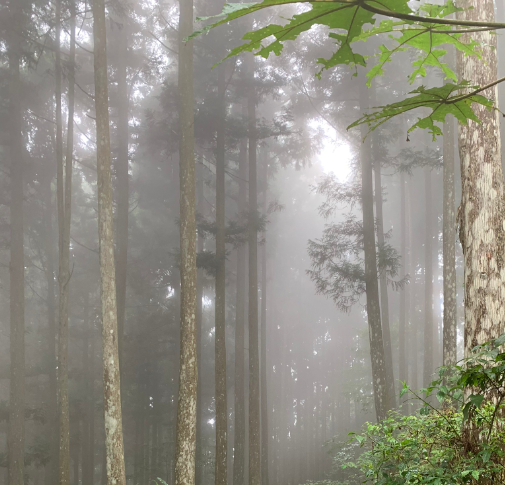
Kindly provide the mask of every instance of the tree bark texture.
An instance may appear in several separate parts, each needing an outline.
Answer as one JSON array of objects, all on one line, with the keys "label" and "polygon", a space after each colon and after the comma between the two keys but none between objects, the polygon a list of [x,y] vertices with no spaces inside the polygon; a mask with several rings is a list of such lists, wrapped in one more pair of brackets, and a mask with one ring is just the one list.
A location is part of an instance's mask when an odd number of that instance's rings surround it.
[{"label": "tree bark texture", "polygon": [[218,69],[218,98],[219,108],[217,124],[216,175],[216,254],[217,266],[215,282],[215,391],[216,413],[216,447],[215,470],[215,485],[227,485],[227,418],[228,414],[227,405],[226,358],[226,326],[225,321],[226,305],[225,301],[226,287],[226,265],[225,230],[225,133],[226,111],[226,82],[224,65],[220,65]]},{"label": "tree bark texture", "polygon": [[455,364],[457,360],[457,330],[456,273],[455,259],[456,229],[455,192],[455,176],[454,157],[455,153],[454,140],[454,122],[451,118],[444,123],[443,156],[443,293],[444,297],[443,330],[443,367]]},{"label": "tree bark texture", "polygon": [[[399,358],[398,362],[399,366],[399,378],[400,382],[406,382],[408,379],[408,368],[406,356],[406,341],[407,319],[407,313],[406,288],[403,288],[400,294],[400,307],[399,330]],[[401,213],[400,218],[401,244],[401,251],[402,263],[401,278],[404,279],[407,274],[407,242],[406,197],[405,175],[402,173],[400,177],[401,205],[400,209]]]},{"label": "tree bark texture", "polygon": [[[499,113],[476,105],[475,110],[476,115],[481,121],[481,125],[471,121],[466,125],[459,125],[459,147],[461,166],[462,190],[462,199],[459,211],[460,239],[462,245],[465,263],[464,281],[465,293],[465,356],[476,345],[498,336],[504,331],[505,311],[505,230],[503,225],[504,211],[504,185],[501,158],[501,143],[499,127]],[[482,60],[472,57],[463,57],[458,54],[459,76],[473,84],[485,85],[497,79],[497,61],[496,52],[497,36],[490,32],[471,33],[473,39],[484,46]],[[461,0],[457,6],[473,9],[458,13],[458,18],[494,22],[494,0]],[[495,87],[481,93],[487,97],[497,101],[497,88]]]},{"label": "tree bark texture", "polygon": [[433,213],[432,200],[432,191],[431,168],[424,168],[425,182],[425,255],[424,261],[425,271],[424,291],[425,289],[424,326],[424,348],[423,371],[423,386],[428,386],[432,380],[434,371],[433,364],[433,288],[433,272],[432,249],[433,243],[432,226]]},{"label": "tree bark texture", "polygon": [[97,158],[98,217],[102,320],[103,330],[103,368],[106,464],[107,482],[111,485],[125,485],[125,473],[123,441],[118,342],[114,249],[112,197],[111,164],[108,100],[107,60],[106,51],[106,28],[104,0],[93,0],[94,64]]},{"label": "tree bark texture", "polygon": [[257,233],[258,214],[257,193],[257,143],[256,120],[256,106],[257,100],[256,89],[254,85],[254,61],[250,59],[250,83],[248,97],[249,136],[249,241],[249,362],[249,485],[261,485],[260,430],[260,385],[259,352],[258,300],[258,270],[257,266],[258,260]]},{"label": "tree bark texture", "polygon": [[24,279],[24,241],[23,186],[24,151],[22,131],[21,92],[20,59],[21,55],[21,34],[24,17],[21,1],[11,0],[12,26],[8,47],[10,115],[10,173],[11,183],[10,216],[10,375],[10,392],[8,434],[7,440],[8,450],[8,485],[24,485],[24,464],[25,430],[24,420],[25,398],[25,326],[24,303],[25,298]]},{"label": "tree bark texture", "polygon": [[[364,246],[365,262],[366,300],[368,322],[372,370],[375,410],[378,421],[384,419],[389,408],[391,400],[388,391],[389,387],[387,381],[379,297],[379,290],[377,274],[377,257],[376,252],[373,202],[373,178],[371,144],[370,139],[366,138],[362,144],[360,149],[362,181],[362,199]],[[360,86],[361,109],[368,109],[368,95],[366,86]],[[363,128],[363,136],[366,136],[366,128]]]},{"label": "tree bark texture", "polygon": [[[234,387],[235,391],[234,402],[234,451],[233,474],[233,485],[244,485],[245,439],[246,426],[245,409],[245,387],[244,383],[245,377],[245,328],[246,278],[247,266],[245,245],[241,245],[237,250],[237,276],[235,308],[236,312],[235,327],[235,366]],[[246,211],[247,203],[247,141],[244,137],[240,142],[239,163],[239,174],[238,211],[239,217]],[[247,105],[243,104],[242,111],[245,120],[247,116]]]},{"label": "tree bark texture", "polygon": [[192,485],[195,480],[195,461],[197,406],[197,357],[196,324],[196,285],[197,281],[196,254],[195,183],[194,132],[193,41],[183,42],[193,31],[193,0],[180,0],[179,37],[179,133],[180,218],[181,327],[179,385],[176,442],[175,485]]}]

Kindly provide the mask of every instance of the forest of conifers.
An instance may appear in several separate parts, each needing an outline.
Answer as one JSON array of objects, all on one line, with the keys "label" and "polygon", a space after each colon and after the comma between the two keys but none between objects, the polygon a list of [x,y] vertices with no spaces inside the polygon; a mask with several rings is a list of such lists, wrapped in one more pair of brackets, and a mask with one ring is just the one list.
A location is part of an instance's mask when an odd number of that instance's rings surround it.
[{"label": "forest of conifers", "polygon": [[399,485],[505,484],[505,194],[502,144],[505,90],[505,0],[262,0],[252,3],[217,0],[0,0],[0,485]]}]

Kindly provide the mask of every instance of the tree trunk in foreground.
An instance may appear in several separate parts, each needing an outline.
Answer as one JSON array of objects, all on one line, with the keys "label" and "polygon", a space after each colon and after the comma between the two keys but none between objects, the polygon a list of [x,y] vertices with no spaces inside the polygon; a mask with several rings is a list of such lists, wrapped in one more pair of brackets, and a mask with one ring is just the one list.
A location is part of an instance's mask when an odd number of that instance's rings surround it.
[{"label": "tree trunk in foreground", "polygon": [[[469,353],[474,346],[498,336],[503,332],[505,312],[505,261],[503,257],[505,253],[505,231],[503,226],[504,212],[504,185],[501,161],[501,145],[498,112],[490,111],[479,105],[474,105],[476,115],[481,121],[481,125],[469,120],[468,125],[459,125],[459,147],[461,164],[462,198],[459,216],[460,236],[465,262],[464,282],[465,292],[465,356]],[[497,79],[497,65],[496,50],[497,36],[490,32],[471,33],[473,39],[484,46],[482,60],[470,56],[464,57],[458,54],[460,77],[467,80],[472,84],[485,85]],[[465,8],[474,7],[464,12],[458,12],[458,18],[491,22],[494,21],[494,0],[463,0],[457,5]],[[486,97],[497,100],[497,87],[495,87],[481,93]]]},{"label": "tree trunk in foreground", "polygon": [[196,265],[195,179],[194,138],[194,99],[193,76],[193,42],[184,42],[185,38],[193,32],[193,0],[180,0],[179,35],[179,115],[180,143],[179,149],[180,199],[181,309],[180,365],[176,444],[175,485],[192,485],[195,481],[195,459],[197,408],[197,362],[196,317],[197,308],[196,295],[197,272]]},{"label": "tree trunk in foreground", "polygon": [[[236,295],[235,350],[235,367],[234,386],[235,390],[234,415],[234,451],[233,474],[233,485],[244,485],[245,439],[246,426],[245,409],[245,336],[246,270],[246,245],[241,245],[237,250],[237,274]],[[245,138],[240,141],[239,168],[238,214],[241,218],[247,206],[247,141]],[[247,107],[244,103],[242,109],[244,120],[247,115]]]},{"label": "tree trunk in foreground", "polygon": [[225,221],[225,133],[226,111],[226,82],[224,65],[220,65],[218,69],[218,96],[219,110],[217,122],[216,178],[216,252],[217,268],[215,282],[215,389],[216,415],[216,447],[215,470],[215,485],[227,485],[227,420],[228,412],[227,408],[226,355],[226,334],[225,315],[226,305],[225,301],[226,285],[225,278],[226,274]]},{"label": "tree trunk in foreground", "polygon": [[249,60],[251,66],[249,70],[250,82],[248,97],[249,136],[249,249],[249,375],[249,485],[261,485],[260,434],[260,386],[259,363],[259,339],[258,316],[258,272],[257,263],[258,259],[257,236],[258,213],[257,206],[257,144],[256,121],[256,90],[254,84],[254,60]]},{"label": "tree trunk in foreground", "polygon": [[24,485],[24,463],[25,427],[24,423],[25,397],[25,329],[24,306],[25,293],[24,285],[23,182],[24,151],[22,133],[20,61],[21,53],[21,32],[23,20],[23,12],[19,0],[10,1],[10,9],[12,13],[12,28],[8,46],[10,114],[10,152],[11,164],[10,168],[11,182],[10,217],[10,355],[10,392],[8,434],[7,440],[8,448],[8,485]]},{"label": "tree trunk in foreground", "polygon": [[455,244],[456,236],[455,189],[454,148],[454,121],[450,119],[444,123],[443,157],[443,288],[444,302],[443,325],[443,367],[455,364],[457,360],[457,323],[456,290]]},{"label": "tree trunk in foreground", "polygon": [[94,38],[95,105],[96,115],[98,212],[102,318],[103,332],[103,364],[106,464],[107,482],[112,485],[125,485],[125,473],[123,440],[119,360],[115,276],[111,168],[108,98],[108,90],[106,44],[106,28],[104,0],[93,0]]},{"label": "tree trunk in foreground", "polygon": [[[362,185],[362,203],[365,263],[366,299],[369,332],[373,386],[376,415],[378,420],[384,419],[390,407],[391,398],[388,394],[388,386],[386,374],[385,359],[381,321],[377,267],[373,203],[373,187],[372,154],[370,138],[366,138],[361,145],[360,155],[361,159]],[[368,109],[368,95],[366,86],[360,84],[361,109]],[[365,137],[367,128],[363,127],[361,132]]]}]

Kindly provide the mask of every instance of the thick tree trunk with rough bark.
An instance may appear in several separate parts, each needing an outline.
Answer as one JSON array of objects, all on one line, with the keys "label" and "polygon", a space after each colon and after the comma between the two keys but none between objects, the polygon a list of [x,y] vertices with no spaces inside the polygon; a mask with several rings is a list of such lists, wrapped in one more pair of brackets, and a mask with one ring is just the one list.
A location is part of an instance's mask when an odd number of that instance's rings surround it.
[{"label": "thick tree trunk with rough bark", "polygon": [[[262,266],[261,271],[261,349],[261,448],[261,463],[262,485],[269,485],[269,441],[270,437],[269,432],[269,411],[267,395],[268,382],[267,361],[267,264],[266,240],[261,247],[261,262]],[[263,170],[263,177],[262,211],[265,215],[267,211],[268,171],[268,163],[265,159]]]},{"label": "thick tree trunk with rough bark", "polygon": [[121,399],[116,297],[114,248],[111,167],[108,97],[108,89],[106,43],[106,28],[104,0],[93,0],[93,8],[94,60],[97,161],[98,212],[102,318],[103,332],[103,364],[106,462],[107,483],[118,485],[125,485],[125,473],[123,441]]},{"label": "thick tree trunk with rough bark", "polygon": [[70,432],[69,413],[68,380],[68,315],[70,272],[69,254],[70,244],[71,200],[74,112],[74,95],[75,91],[74,78],[75,50],[75,5],[73,1],[70,2],[71,13],[69,70],[67,143],[65,161],[63,159],[62,134],[61,99],[61,66],[60,39],[61,27],[60,23],[61,9],[61,0],[57,0],[56,49],[56,131],[57,177],[57,196],[59,239],[59,272],[58,276],[59,290],[59,323],[58,346],[58,377],[60,416],[59,479],[60,485],[69,485],[70,479],[70,449],[69,436]]},{"label": "thick tree trunk with rough bark", "polygon": [[258,301],[258,270],[257,266],[258,258],[257,235],[258,212],[257,201],[257,147],[256,108],[257,98],[254,83],[254,61],[250,59],[250,83],[248,97],[249,137],[249,239],[249,342],[249,485],[261,485],[260,430],[260,385],[259,352]]},{"label": "thick tree trunk with rough bark", "polygon": [[23,186],[24,150],[22,132],[21,89],[20,63],[21,53],[21,35],[24,17],[22,6],[20,0],[11,0],[10,5],[12,20],[8,49],[10,117],[10,178],[11,182],[10,215],[10,376],[10,393],[8,435],[7,439],[8,451],[8,485],[24,485],[24,465],[25,431],[24,419],[25,399],[25,329],[24,306],[25,295],[24,282],[24,243]]},{"label": "thick tree trunk with rough bark", "polygon": [[118,339],[120,362],[123,355],[125,318],[125,311],[127,276],[128,225],[129,201],[129,160],[128,156],[129,140],[128,117],[129,101],[127,81],[127,69],[128,43],[127,30],[124,25],[119,31],[117,38],[119,48],[117,77],[118,81],[118,110],[117,139],[118,147],[116,168],[117,186],[116,252],[116,284],[118,331]]},{"label": "thick tree trunk with rough bark", "polygon": [[[387,380],[379,298],[379,293],[377,269],[377,260],[375,238],[375,226],[374,222],[372,154],[370,138],[366,138],[361,145],[360,155],[361,159],[362,185],[362,199],[365,266],[366,299],[371,357],[374,398],[376,415],[378,420],[384,419],[392,401],[388,392],[389,388]],[[366,86],[360,85],[360,97],[362,109],[368,109],[368,95]],[[366,135],[366,128],[362,128],[362,134]]]},{"label": "thick tree trunk with rough bark", "polygon": [[215,282],[215,391],[216,413],[216,446],[215,469],[215,485],[227,485],[227,416],[226,349],[225,315],[226,309],[225,297],[226,289],[226,265],[225,230],[225,133],[226,111],[226,82],[224,65],[220,65],[218,69],[218,95],[219,111],[217,121],[216,174],[216,254],[217,266]]},{"label": "thick tree trunk with rough bark", "polygon": [[[384,271],[380,275],[380,297],[381,319],[384,346],[386,374],[388,385],[388,393],[391,400],[390,406],[395,408],[396,402],[392,352],[390,328],[389,307],[387,284],[387,277]],[[377,231],[377,239],[379,247],[383,247],[385,243],[384,228],[383,203],[382,187],[381,166],[379,158],[375,156],[373,162],[373,168],[375,176],[375,200]]]},{"label": "thick tree trunk with rough bark", "polygon": [[432,380],[434,371],[433,364],[433,277],[432,254],[433,239],[432,232],[432,220],[433,216],[432,201],[432,189],[431,172],[430,168],[425,168],[424,172],[425,178],[425,244],[424,273],[425,277],[424,286],[425,294],[424,317],[424,348],[423,371],[423,386],[428,386]]},{"label": "thick tree trunk with rough bark", "polygon": [[[501,144],[499,128],[499,112],[490,111],[476,104],[475,111],[477,116],[481,121],[481,125],[469,120],[468,125],[459,125],[459,147],[461,166],[462,190],[462,199],[459,214],[460,236],[465,262],[465,356],[476,345],[496,337],[503,332],[505,319],[505,266],[504,191],[504,185],[501,158]],[[471,33],[476,41],[483,44],[483,59],[458,56],[460,77],[474,84],[485,85],[497,79],[497,63],[496,50],[497,36],[490,32]],[[457,6],[474,8],[458,13],[458,18],[494,22],[494,0],[461,0]],[[489,98],[497,100],[497,87],[482,92]]]},{"label": "thick tree trunk with rough bark", "polygon": [[[237,250],[237,275],[235,313],[235,366],[234,387],[235,391],[234,402],[234,451],[233,474],[233,485],[244,485],[245,437],[246,428],[245,417],[245,387],[244,383],[245,377],[245,315],[246,267],[246,245],[241,245]],[[238,211],[239,217],[247,208],[247,141],[244,137],[240,142],[239,165],[239,172]],[[242,109],[244,120],[247,116],[247,107],[244,103]]]},{"label": "thick tree trunk with rough bark", "polygon": [[447,366],[457,363],[457,317],[456,294],[456,268],[455,263],[456,219],[455,202],[454,133],[454,121],[450,119],[444,123],[443,158],[443,288],[444,302],[443,325],[443,365]]},{"label": "thick tree trunk with rough bark", "polygon": [[193,41],[183,42],[193,31],[193,0],[180,0],[179,37],[179,131],[180,219],[180,229],[181,317],[179,388],[177,421],[175,477],[175,485],[192,485],[195,481],[195,459],[197,408],[197,366],[196,313],[197,309],[196,298],[197,271],[196,264],[195,176],[194,135]]}]

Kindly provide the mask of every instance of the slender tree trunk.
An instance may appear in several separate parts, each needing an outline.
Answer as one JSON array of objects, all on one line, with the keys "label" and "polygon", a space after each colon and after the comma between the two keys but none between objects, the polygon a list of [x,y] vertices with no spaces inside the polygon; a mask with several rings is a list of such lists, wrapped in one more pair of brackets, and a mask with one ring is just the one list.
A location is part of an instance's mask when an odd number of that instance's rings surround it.
[{"label": "slender tree trunk", "polygon": [[60,44],[61,0],[57,0],[56,49],[56,131],[57,177],[57,191],[59,238],[59,272],[58,276],[59,290],[58,378],[60,415],[59,485],[69,485],[70,479],[69,409],[68,386],[68,313],[70,270],[69,258],[70,240],[72,165],[73,151],[74,97],[75,31],[75,3],[70,1],[71,16],[70,37],[70,63],[68,97],[68,118],[67,141],[65,164],[63,158],[61,106],[61,65]]},{"label": "slender tree trunk", "polygon": [[[237,274],[236,297],[235,346],[235,374],[234,378],[235,400],[234,406],[235,410],[234,417],[234,452],[233,475],[233,485],[244,485],[245,437],[246,426],[245,421],[245,388],[244,384],[245,376],[245,313],[246,269],[246,245],[237,248]],[[238,213],[240,218],[246,209],[247,201],[247,141],[244,137],[240,142],[239,165],[239,174]],[[243,111],[244,119],[247,114],[247,106],[243,105]]]},{"label": "slender tree trunk", "polygon": [[410,365],[411,373],[410,380],[413,389],[418,389],[419,362],[418,364],[419,355],[418,338],[419,334],[418,327],[418,321],[415,302],[418,295],[418,287],[416,273],[417,261],[416,263],[417,251],[417,240],[414,236],[412,222],[415,218],[417,213],[412,198],[412,185],[407,192],[407,212],[409,216],[407,219],[407,233],[408,239],[407,243],[408,253],[408,265],[411,276],[411,281],[409,285],[409,292],[407,301],[410,325],[409,326],[410,354]]},{"label": "slender tree trunk", "polygon": [[[261,262],[262,266],[261,273],[261,344],[261,409],[261,463],[262,485],[269,485],[269,436],[269,411],[267,395],[268,380],[267,363],[267,288],[267,259],[266,242],[264,242],[261,248]],[[262,205],[263,215],[267,212],[268,169],[268,163],[265,159],[263,170],[263,196]]]},{"label": "slender tree trunk", "polygon": [[47,414],[49,450],[50,459],[45,468],[45,474],[44,481],[45,485],[53,485],[56,481],[58,469],[58,450],[59,446],[58,425],[59,421],[57,400],[57,385],[56,372],[57,368],[56,355],[56,307],[55,298],[54,265],[53,217],[52,194],[51,186],[52,178],[52,171],[44,177],[43,187],[44,193],[44,216],[45,238],[47,297],[47,318],[48,322],[47,335],[47,347],[48,375],[49,379],[48,386]]},{"label": "slender tree trunk", "polygon": [[[203,457],[202,442],[204,425],[203,402],[202,392],[200,387],[197,394],[197,423],[196,446],[196,475],[195,479],[196,485],[203,485]],[[197,275],[197,346],[198,374],[201,380],[203,375],[202,368],[203,320],[203,289],[204,269],[199,269]],[[197,183],[197,196],[198,212],[200,216],[204,216],[204,187],[203,168],[200,162],[196,169]],[[200,234],[197,241],[197,253],[201,253],[204,249],[204,237]]]},{"label": "slender tree trunk", "polygon": [[194,100],[193,77],[193,41],[184,42],[185,38],[193,32],[193,0],[180,0],[179,37],[179,99],[180,153],[179,157],[180,175],[180,201],[181,305],[180,367],[177,424],[175,477],[176,485],[192,485],[195,480],[195,468],[197,383],[198,379],[197,368],[196,315],[197,308],[196,295],[197,272],[196,267],[195,177],[194,138]]},{"label": "slender tree trunk", "polygon": [[226,111],[226,82],[224,65],[220,65],[218,69],[218,96],[219,110],[217,122],[216,178],[216,254],[217,266],[215,282],[215,388],[216,414],[216,442],[215,481],[216,485],[227,485],[227,418],[228,412],[227,408],[226,355],[225,309],[226,278],[225,217],[225,133]]},{"label": "slender tree trunk", "polygon": [[[400,308],[399,331],[399,378],[400,382],[406,382],[408,379],[408,367],[406,357],[406,344],[407,314],[406,287],[400,294]],[[401,251],[402,263],[401,278],[404,279],[407,274],[407,238],[406,203],[407,205],[406,196],[405,177],[402,172],[400,179],[401,201],[401,214],[400,218],[401,234]]]},{"label": "slender tree trunk", "polygon": [[444,304],[443,325],[443,365],[447,366],[457,363],[457,319],[456,286],[455,248],[456,234],[455,192],[454,141],[454,121],[450,119],[444,123],[443,158],[443,195],[444,199],[443,208],[443,283]]},{"label": "slender tree trunk", "polygon": [[102,319],[103,331],[104,401],[107,480],[109,484],[125,485],[125,473],[123,441],[121,400],[116,297],[113,228],[112,191],[108,99],[108,90],[106,44],[106,29],[104,0],[93,0],[94,36],[95,107],[96,117],[98,212]]},{"label": "slender tree trunk", "polygon": [[[502,256],[505,251],[505,231],[503,226],[504,208],[504,186],[501,159],[501,144],[497,111],[489,111],[481,106],[475,106],[475,112],[482,124],[471,121],[466,125],[459,125],[459,148],[461,164],[462,198],[459,216],[460,236],[465,262],[465,356],[477,344],[487,341],[500,335],[504,328],[505,300],[502,296],[505,292],[504,261]],[[485,46],[482,60],[471,57],[464,57],[458,54],[460,77],[469,81],[473,84],[485,85],[497,79],[497,63],[496,52],[497,36],[490,32],[471,34],[473,39]],[[474,8],[458,13],[458,18],[487,21],[494,21],[494,0],[462,0],[458,6]],[[497,100],[497,87],[482,92],[486,97]]]},{"label": "slender tree trunk", "polygon": [[[381,420],[385,418],[390,405],[391,399],[387,392],[389,388],[387,381],[379,299],[379,291],[377,275],[377,257],[376,252],[373,201],[373,178],[371,144],[368,137],[361,145],[362,199],[364,242],[365,266],[366,298],[371,356],[375,408],[377,419]],[[363,110],[368,108],[368,96],[365,85],[360,90],[361,106]],[[363,135],[366,135],[366,128],[363,128]]]},{"label": "slender tree trunk", "polygon": [[[386,375],[388,386],[388,392],[390,400],[390,406],[395,408],[396,404],[392,351],[390,329],[388,292],[387,287],[387,274],[383,271],[380,275],[380,297],[381,319],[383,336],[385,360]],[[380,248],[383,248],[385,243],[384,230],[383,202],[382,189],[381,164],[378,157],[374,155],[373,166],[375,177],[375,200],[377,227],[377,240]]]},{"label": "slender tree trunk", "polygon": [[425,168],[424,172],[425,176],[425,202],[426,206],[425,213],[425,259],[424,263],[425,269],[425,275],[424,288],[425,292],[424,323],[424,347],[423,370],[423,385],[428,386],[433,377],[433,359],[434,355],[433,348],[433,270],[432,249],[433,245],[432,224],[433,213],[432,204],[432,189],[431,172],[430,168]]},{"label": "slender tree trunk", "polygon": [[20,62],[21,52],[21,34],[24,15],[19,0],[10,0],[10,10],[12,14],[11,36],[8,47],[10,116],[10,156],[11,160],[10,173],[11,185],[10,216],[10,390],[8,436],[8,485],[24,485],[24,458],[25,436],[24,414],[25,404],[25,350],[24,287],[23,186],[24,152],[22,130]]},{"label": "slender tree trunk", "polygon": [[256,121],[256,107],[257,99],[253,73],[254,60],[250,60],[250,83],[248,97],[249,136],[249,274],[249,412],[249,485],[261,485],[260,432],[260,386],[259,363],[258,302],[258,272],[257,263],[258,259],[257,236],[258,213],[257,202],[257,144]]},{"label": "slender tree trunk", "polygon": [[123,356],[125,317],[125,311],[127,276],[128,225],[129,201],[129,158],[128,154],[129,142],[128,115],[129,101],[127,81],[128,35],[124,26],[119,30],[118,41],[119,48],[118,59],[118,70],[117,74],[118,84],[118,115],[117,136],[118,148],[116,169],[117,187],[116,256],[116,286],[118,330],[118,343],[120,362]]}]

